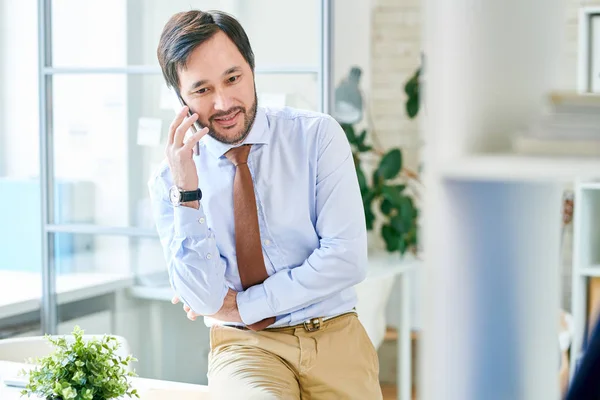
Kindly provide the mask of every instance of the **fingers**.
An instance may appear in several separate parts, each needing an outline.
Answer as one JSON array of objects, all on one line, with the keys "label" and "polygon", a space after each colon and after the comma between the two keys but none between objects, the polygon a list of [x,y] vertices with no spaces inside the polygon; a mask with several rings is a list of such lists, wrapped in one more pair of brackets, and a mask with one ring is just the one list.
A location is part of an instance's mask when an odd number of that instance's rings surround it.
[{"label": "fingers", "polygon": [[191,310],[187,312],[187,318],[192,321],[195,321],[197,316],[199,316],[193,312],[194,311],[191,311]]},{"label": "fingers", "polygon": [[198,115],[194,113],[192,116],[186,117],[183,121],[175,130],[173,141],[173,145],[178,148],[182,147],[184,145],[184,141],[186,133],[197,119],[198,119]]},{"label": "fingers", "polygon": [[174,143],[174,137],[177,127],[179,127],[187,114],[188,110],[189,110],[187,106],[184,106],[177,115],[171,124],[169,128],[168,144],[171,145]]},{"label": "fingers", "polygon": [[199,140],[207,134],[209,130],[207,126],[199,131],[194,134],[194,135],[190,137],[183,147],[184,149],[189,150],[193,150],[194,147]]},{"label": "fingers", "polygon": [[187,318],[192,321],[195,321],[198,316],[200,316],[201,315],[197,314],[191,310],[189,306],[185,305],[184,306],[183,308],[186,313]]},{"label": "fingers", "polygon": [[187,318],[192,321],[195,321],[199,314],[194,313],[189,306],[185,305],[184,304],[183,308],[186,313]]},{"label": "fingers", "polygon": [[[184,304],[183,309],[186,314],[187,318],[191,320],[191,321],[195,321],[198,316],[201,316],[198,314],[194,313],[188,305]],[[180,298],[176,295],[174,295],[171,300],[171,304],[176,304],[180,302]]]}]

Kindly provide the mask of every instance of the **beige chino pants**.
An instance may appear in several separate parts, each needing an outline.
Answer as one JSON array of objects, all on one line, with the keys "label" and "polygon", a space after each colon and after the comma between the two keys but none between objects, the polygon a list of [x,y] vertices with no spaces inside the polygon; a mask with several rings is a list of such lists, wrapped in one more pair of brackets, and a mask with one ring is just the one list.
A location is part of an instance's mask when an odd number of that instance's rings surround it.
[{"label": "beige chino pants", "polygon": [[291,327],[269,329],[258,332],[231,327],[213,326],[210,333],[211,345],[208,374],[211,399],[256,399],[260,400],[277,399],[346,399],[375,400],[383,398],[378,379],[379,365],[376,351],[355,313],[349,313],[315,324],[299,325]]}]

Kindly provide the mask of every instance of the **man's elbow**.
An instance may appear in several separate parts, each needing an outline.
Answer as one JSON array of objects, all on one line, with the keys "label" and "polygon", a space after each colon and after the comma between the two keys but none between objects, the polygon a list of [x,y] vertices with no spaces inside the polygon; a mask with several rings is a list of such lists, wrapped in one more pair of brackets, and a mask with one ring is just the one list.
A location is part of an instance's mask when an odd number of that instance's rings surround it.
[{"label": "man's elbow", "polygon": [[179,295],[181,300],[192,309],[193,312],[200,315],[212,315],[218,312],[222,308],[224,297],[221,290],[217,290],[218,285],[202,285],[192,276],[186,276],[180,272],[176,266],[171,269],[172,277],[172,282],[173,290]]},{"label": "man's elbow", "polygon": [[356,243],[352,246],[348,248],[347,247],[345,261],[348,265],[347,272],[347,277],[350,281],[350,285],[355,285],[365,280],[367,275],[368,261],[366,242],[361,241]]},{"label": "man's elbow", "polygon": [[352,285],[355,285],[365,280],[367,275],[368,261],[366,251],[364,255],[361,254],[356,256],[355,266],[353,276],[353,280]]}]

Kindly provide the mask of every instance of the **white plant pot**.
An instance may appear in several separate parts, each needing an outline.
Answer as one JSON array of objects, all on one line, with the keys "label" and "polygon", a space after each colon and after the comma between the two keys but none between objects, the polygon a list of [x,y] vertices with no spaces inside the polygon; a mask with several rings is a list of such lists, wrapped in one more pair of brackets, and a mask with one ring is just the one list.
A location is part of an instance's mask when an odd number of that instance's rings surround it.
[{"label": "white plant pot", "polygon": [[[387,268],[392,269],[403,264],[412,264],[419,263],[412,255],[405,255],[402,259],[398,253],[389,253],[383,250],[377,250],[369,252],[369,269],[366,279],[355,287],[358,299],[357,306],[357,310],[360,320],[364,326],[372,342],[377,349],[383,341],[385,334],[388,325],[398,325],[395,323],[391,323],[385,315],[389,315],[389,302],[393,290],[397,281],[396,276],[388,273],[383,273]],[[398,313],[399,301],[392,307],[396,315]],[[411,290],[411,298],[414,298],[414,290]],[[406,276],[411,273],[415,271],[409,271]],[[411,310],[411,318],[413,315],[413,310]]]},{"label": "white plant pot", "polygon": [[366,279],[355,287],[357,293],[358,301],[356,306],[359,318],[365,329],[375,348],[379,348],[383,341],[386,330],[386,306],[395,280],[388,277],[378,277],[370,279]]}]

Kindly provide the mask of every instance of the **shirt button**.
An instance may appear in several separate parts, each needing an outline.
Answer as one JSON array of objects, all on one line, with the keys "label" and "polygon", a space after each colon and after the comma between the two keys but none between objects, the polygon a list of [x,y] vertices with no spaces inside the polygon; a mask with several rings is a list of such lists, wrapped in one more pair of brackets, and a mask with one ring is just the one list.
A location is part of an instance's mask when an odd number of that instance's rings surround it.
[{"label": "shirt button", "polygon": [[206,259],[210,260],[212,257],[212,256],[210,253],[206,255]]},{"label": "shirt button", "polygon": [[266,239],[265,241],[264,239],[264,244],[265,246],[269,246],[271,242],[269,241],[271,240]]},{"label": "shirt button", "polygon": [[200,218],[199,220],[198,218],[198,222],[201,224],[202,224],[206,221],[205,220],[204,218]]}]

